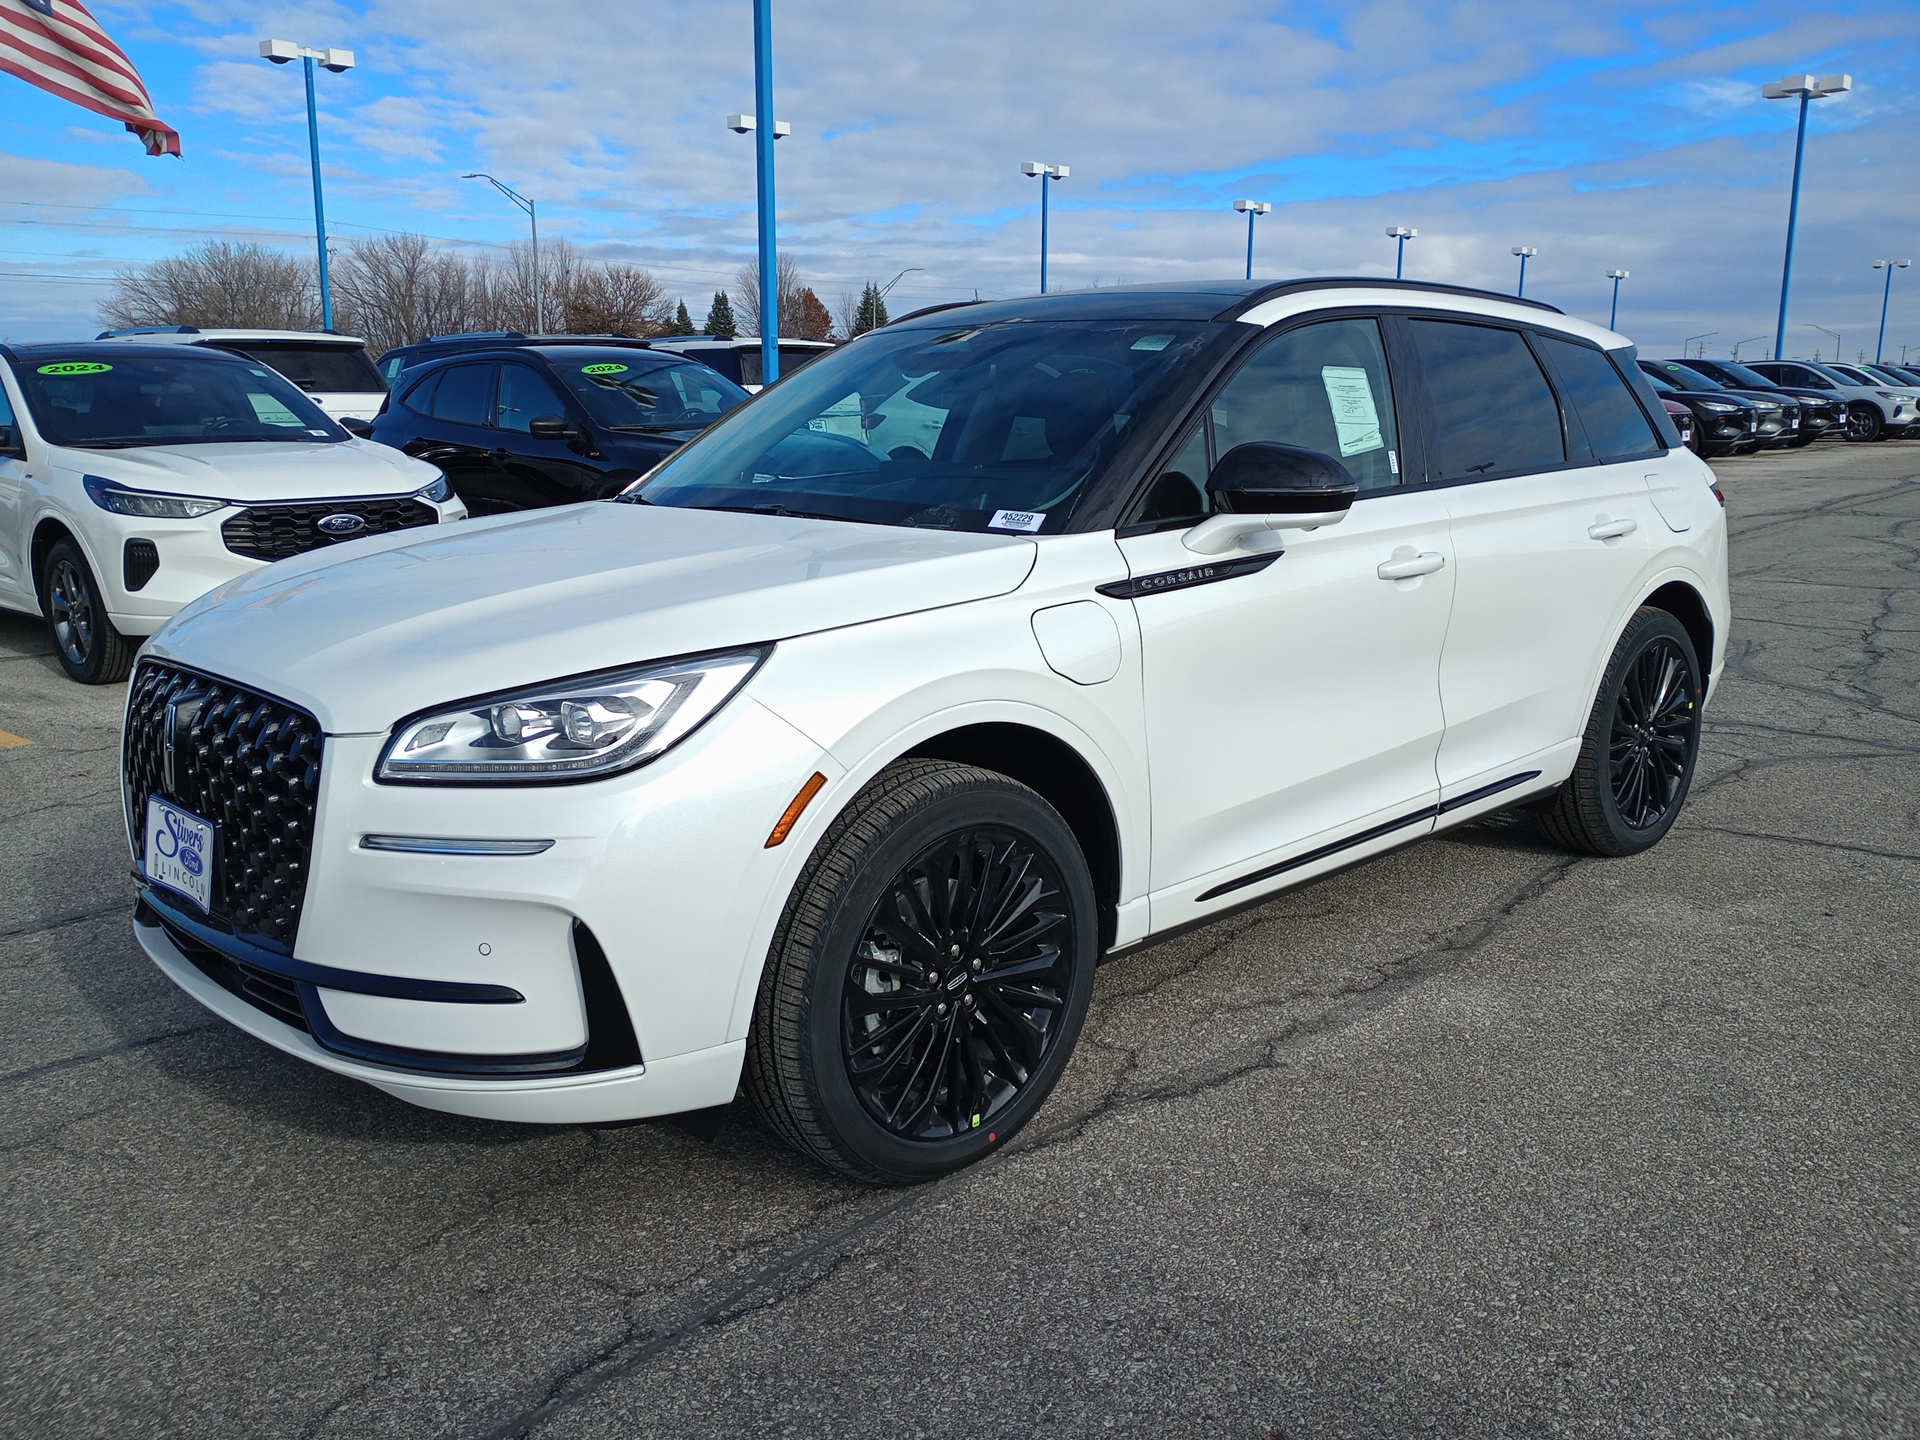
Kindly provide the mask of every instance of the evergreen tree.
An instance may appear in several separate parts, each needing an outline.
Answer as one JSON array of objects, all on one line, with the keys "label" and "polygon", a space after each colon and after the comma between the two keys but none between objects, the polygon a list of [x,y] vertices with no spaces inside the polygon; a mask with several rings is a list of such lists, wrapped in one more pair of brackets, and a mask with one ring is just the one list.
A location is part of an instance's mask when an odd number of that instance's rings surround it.
[{"label": "evergreen tree", "polygon": [[733,338],[738,332],[730,299],[725,291],[715,291],[705,323],[703,333],[724,338]]},{"label": "evergreen tree", "polygon": [[696,333],[690,314],[683,299],[678,305],[670,333],[677,336],[690,336]]},{"label": "evergreen tree", "polygon": [[887,309],[878,287],[874,282],[868,281],[862,293],[852,334],[857,335],[887,325],[889,318]]}]

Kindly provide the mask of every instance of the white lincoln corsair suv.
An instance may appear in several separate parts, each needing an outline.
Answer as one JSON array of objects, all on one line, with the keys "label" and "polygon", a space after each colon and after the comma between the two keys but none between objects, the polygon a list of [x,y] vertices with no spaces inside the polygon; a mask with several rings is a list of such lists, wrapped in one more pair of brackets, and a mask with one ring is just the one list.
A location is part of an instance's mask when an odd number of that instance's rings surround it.
[{"label": "white lincoln corsair suv", "polygon": [[616,500],[394,534],[273,565],[186,609],[151,640],[131,682],[123,753],[127,820],[139,883],[136,935],[156,964],[210,1009],[276,1047],[424,1106],[507,1121],[604,1122],[721,1107],[743,1090],[787,1141],[842,1173],[881,1183],[926,1179],[984,1157],[1033,1117],[1071,1057],[1100,960],[1393,847],[1500,810],[1530,808],[1558,842],[1614,856],[1655,844],[1684,803],[1728,623],[1724,512],[1709,469],[1681,447],[1624,338],[1536,303],[1428,284],[1309,280],[1113,289],[921,311],[824,356],[716,424]]}]

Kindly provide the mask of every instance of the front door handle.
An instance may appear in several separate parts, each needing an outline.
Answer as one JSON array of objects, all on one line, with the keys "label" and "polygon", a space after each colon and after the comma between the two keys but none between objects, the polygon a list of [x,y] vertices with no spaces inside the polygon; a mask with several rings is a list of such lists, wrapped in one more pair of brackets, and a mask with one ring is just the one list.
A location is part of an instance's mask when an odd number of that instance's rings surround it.
[{"label": "front door handle", "polygon": [[1381,563],[1376,572],[1380,579],[1394,581],[1415,578],[1433,573],[1441,569],[1445,563],[1444,555],[1437,552],[1424,552],[1405,558],[1397,558]]},{"label": "front door handle", "polygon": [[1591,539],[1602,541],[1621,538],[1637,531],[1637,522],[1630,518],[1610,519],[1604,517],[1588,528],[1587,533]]}]

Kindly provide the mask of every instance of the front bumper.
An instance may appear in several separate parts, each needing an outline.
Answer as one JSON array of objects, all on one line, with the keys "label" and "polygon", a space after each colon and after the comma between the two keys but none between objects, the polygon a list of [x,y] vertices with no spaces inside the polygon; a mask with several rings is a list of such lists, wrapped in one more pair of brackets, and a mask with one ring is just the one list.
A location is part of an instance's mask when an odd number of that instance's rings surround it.
[{"label": "front bumper", "polygon": [[[583,784],[474,787],[378,784],[371,778],[385,735],[335,735],[326,739],[303,909],[291,955],[275,956],[205,923],[190,931],[180,920],[191,905],[152,893],[135,930],[154,962],[209,1008],[280,1049],[418,1104],[491,1118],[568,1123],[635,1118],[730,1102],[744,1052],[741,993],[751,996],[778,912],[803,856],[799,841],[767,850],[766,834],[811,772],[841,773],[820,747],[743,695],[663,759],[625,775]],[[523,837],[554,842],[540,854],[486,855],[365,848],[366,836],[448,840]],[[493,987],[517,999],[464,996],[462,987]]]}]

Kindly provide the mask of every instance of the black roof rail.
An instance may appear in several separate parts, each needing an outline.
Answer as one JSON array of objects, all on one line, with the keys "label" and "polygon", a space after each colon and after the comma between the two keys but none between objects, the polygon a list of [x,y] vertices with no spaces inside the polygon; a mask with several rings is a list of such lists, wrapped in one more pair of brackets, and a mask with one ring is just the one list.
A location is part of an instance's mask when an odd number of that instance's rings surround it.
[{"label": "black roof rail", "polygon": [[513,330],[470,332],[453,332],[424,337],[418,344],[430,344],[458,340],[481,339],[526,339],[525,333]]},{"label": "black roof rail", "polygon": [[979,300],[968,300],[964,301],[947,302],[922,308],[901,316],[890,318],[889,324],[900,323],[949,310],[985,303]]},{"label": "black roof rail", "polygon": [[201,334],[201,327],[190,325],[174,325],[170,326],[145,326],[103,330],[95,340],[105,340],[135,335],[158,334]]},{"label": "black roof rail", "polygon": [[1235,319],[1258,304],[1285,294],[1317,289],[1351,288],[1395,289],[1416,292],[1458,295],[1479,299],[1499,300],[1556,314],[1565,314],[1559,308],[1540,301],[1488,290],[1442,283],[1371,277],[1319,277],[1272,283],[1254,290],[1215,317],[1218,321]]}]

